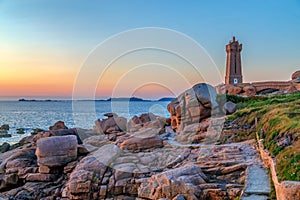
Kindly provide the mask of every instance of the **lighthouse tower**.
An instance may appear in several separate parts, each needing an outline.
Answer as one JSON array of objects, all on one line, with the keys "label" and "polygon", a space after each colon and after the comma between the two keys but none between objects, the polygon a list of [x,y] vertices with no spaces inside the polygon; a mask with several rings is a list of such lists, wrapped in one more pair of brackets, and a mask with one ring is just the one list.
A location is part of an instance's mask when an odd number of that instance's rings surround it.
[{"label": "lighthouse tower", "polygon": [[230,43],[226,45],[227,58],[226,65],[226,69],[225,84],[235,84],[242,83],[243,81],[242,73],[241,58],[240,52],[242,51],[242,44],[238,44],[240,43],[233,37],[232,41],[228,42]]}]

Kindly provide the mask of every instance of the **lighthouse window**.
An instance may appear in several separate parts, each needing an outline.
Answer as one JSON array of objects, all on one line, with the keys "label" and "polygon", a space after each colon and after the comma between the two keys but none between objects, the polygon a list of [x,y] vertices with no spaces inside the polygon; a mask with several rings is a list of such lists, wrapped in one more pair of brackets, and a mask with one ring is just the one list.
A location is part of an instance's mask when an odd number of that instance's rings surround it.
[{"label": "lighthouse window", "polygon": [[235,75],[237,73],[236,62],[236,54],[234,57],[234,67]]}]

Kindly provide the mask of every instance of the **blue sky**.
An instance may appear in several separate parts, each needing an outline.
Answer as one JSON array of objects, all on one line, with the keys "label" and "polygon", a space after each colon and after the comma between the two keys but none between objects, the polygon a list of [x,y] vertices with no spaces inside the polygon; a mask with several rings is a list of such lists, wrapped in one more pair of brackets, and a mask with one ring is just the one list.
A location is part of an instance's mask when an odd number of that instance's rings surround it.
[{"label": "blue sky", "polygon": [[[63,72],[62,76],[75,76],[78,69],[91,50],[98,44],[110,36],[129,29],[145,27],[159,27],[173,29],[191,37],[204,47],[215,62],[221,73],[224,73],[225,66],[225,46],[234,34],[243,45],[242,59],[245,81],[275,80],[286,80],[290,78],[291,73],[300,68],[300,0],[250,0],[240,1],[236,0],[188,1],[154,0],[150,1],[140,0],[79,1],[55,0],[48,1],[26,0],[0,0],[0,54],[0,69],[2,73],[0,91],[3,95],[17,95],[20,91],[11,92],[1,89],[1,85],[7,87],[11,82],[21,77],[13,75],[15,71],[23,71],[19,63],[28,63],[28,66],[33,66],[33,72],[39,65],[46,73],[32,73],[31,78],[46,76],[45,74],[52,70],[59,70]],[[71,80],[67,83],[61,83],[71,87]],[[31,95],[47,95],[40,92]],[[51,87],[50,83],[44,87]],[[63,95],[65,91],[56,95]]]}]

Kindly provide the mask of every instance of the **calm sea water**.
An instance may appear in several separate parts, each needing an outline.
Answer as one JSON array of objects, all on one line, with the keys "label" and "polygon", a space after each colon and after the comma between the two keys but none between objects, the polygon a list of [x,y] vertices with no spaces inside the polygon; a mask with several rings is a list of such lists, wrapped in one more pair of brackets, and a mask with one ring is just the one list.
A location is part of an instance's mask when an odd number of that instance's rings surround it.
[{"label": "calm sea water", "polygon": [[[102,114],[109,112],[116,112],[119,116],[123,116],[129,119],[135,115],[139,115],[143,113],[151,112],[160,116],[168,117],[167,104],[170,102],[164,101],[138,102],[127,102],[119,101],[115,102],[95,101],[61,101],[41,102],[39,101],[35,102],[5,101],[0,101],[0,126],[3,124],[9,124],[10,128],[9,132],[13,136],[10,138],[0,138],[0,145],[4,142],[14,143],[19,141],[22,138],[30,134],[33,128],[47,129],[57,121],[60,120],[64,121],[69,128],[76,127],[85,128],[89,129],[93,127],[95,119],[104,118]],[[16,128],[24,128],[26,133],[22,135],[16,133]]]}]

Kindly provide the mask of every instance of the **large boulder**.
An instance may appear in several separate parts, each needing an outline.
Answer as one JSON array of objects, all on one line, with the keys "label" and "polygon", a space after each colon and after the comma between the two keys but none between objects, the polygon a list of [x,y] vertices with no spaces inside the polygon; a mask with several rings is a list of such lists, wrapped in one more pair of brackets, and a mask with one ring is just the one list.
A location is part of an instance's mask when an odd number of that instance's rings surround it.
[{"label": "large boulder", "polygon": [[51,137],[43,138],[37,141],[36,155],[38,161],[38,165],[43,166],[55,167],[56,166],[62,166],[76,159],[77,157],[77,140],[76,136],[72,135],[68,135],[66,136],[55,136]]},{"label": "large boulder", "polygon": [[225,103],[223,107],[223,109],[224,113],[229,114],[230,114],[234,113],[237,109],[237,104],[234,103],[230,101],[229,101]]},{"label": "large boulder", "polygon": [[168,111],[170,112],[171,120],[171,124],[172,128],[178,132],[183,129],[185,125],[195,123],[199,123],[203,119],[210,117],[212,113],[217,112],[218,104],[216,100],[217,94],[215,88],[210,85],[203,83],[199,83],[201,84],[194,85],[191,89],[187,90],[181,94],[174,100],[168,105]]},{"label": "large boulder", "polygon": [[199,103],[200,102],[204,107],[209,108],[215,109],[218,105],[216,101],[217,95],[216,91],[214,87],[208,84],[202,83],[201,83],[193,86],[192,89],[196,96]]}]

